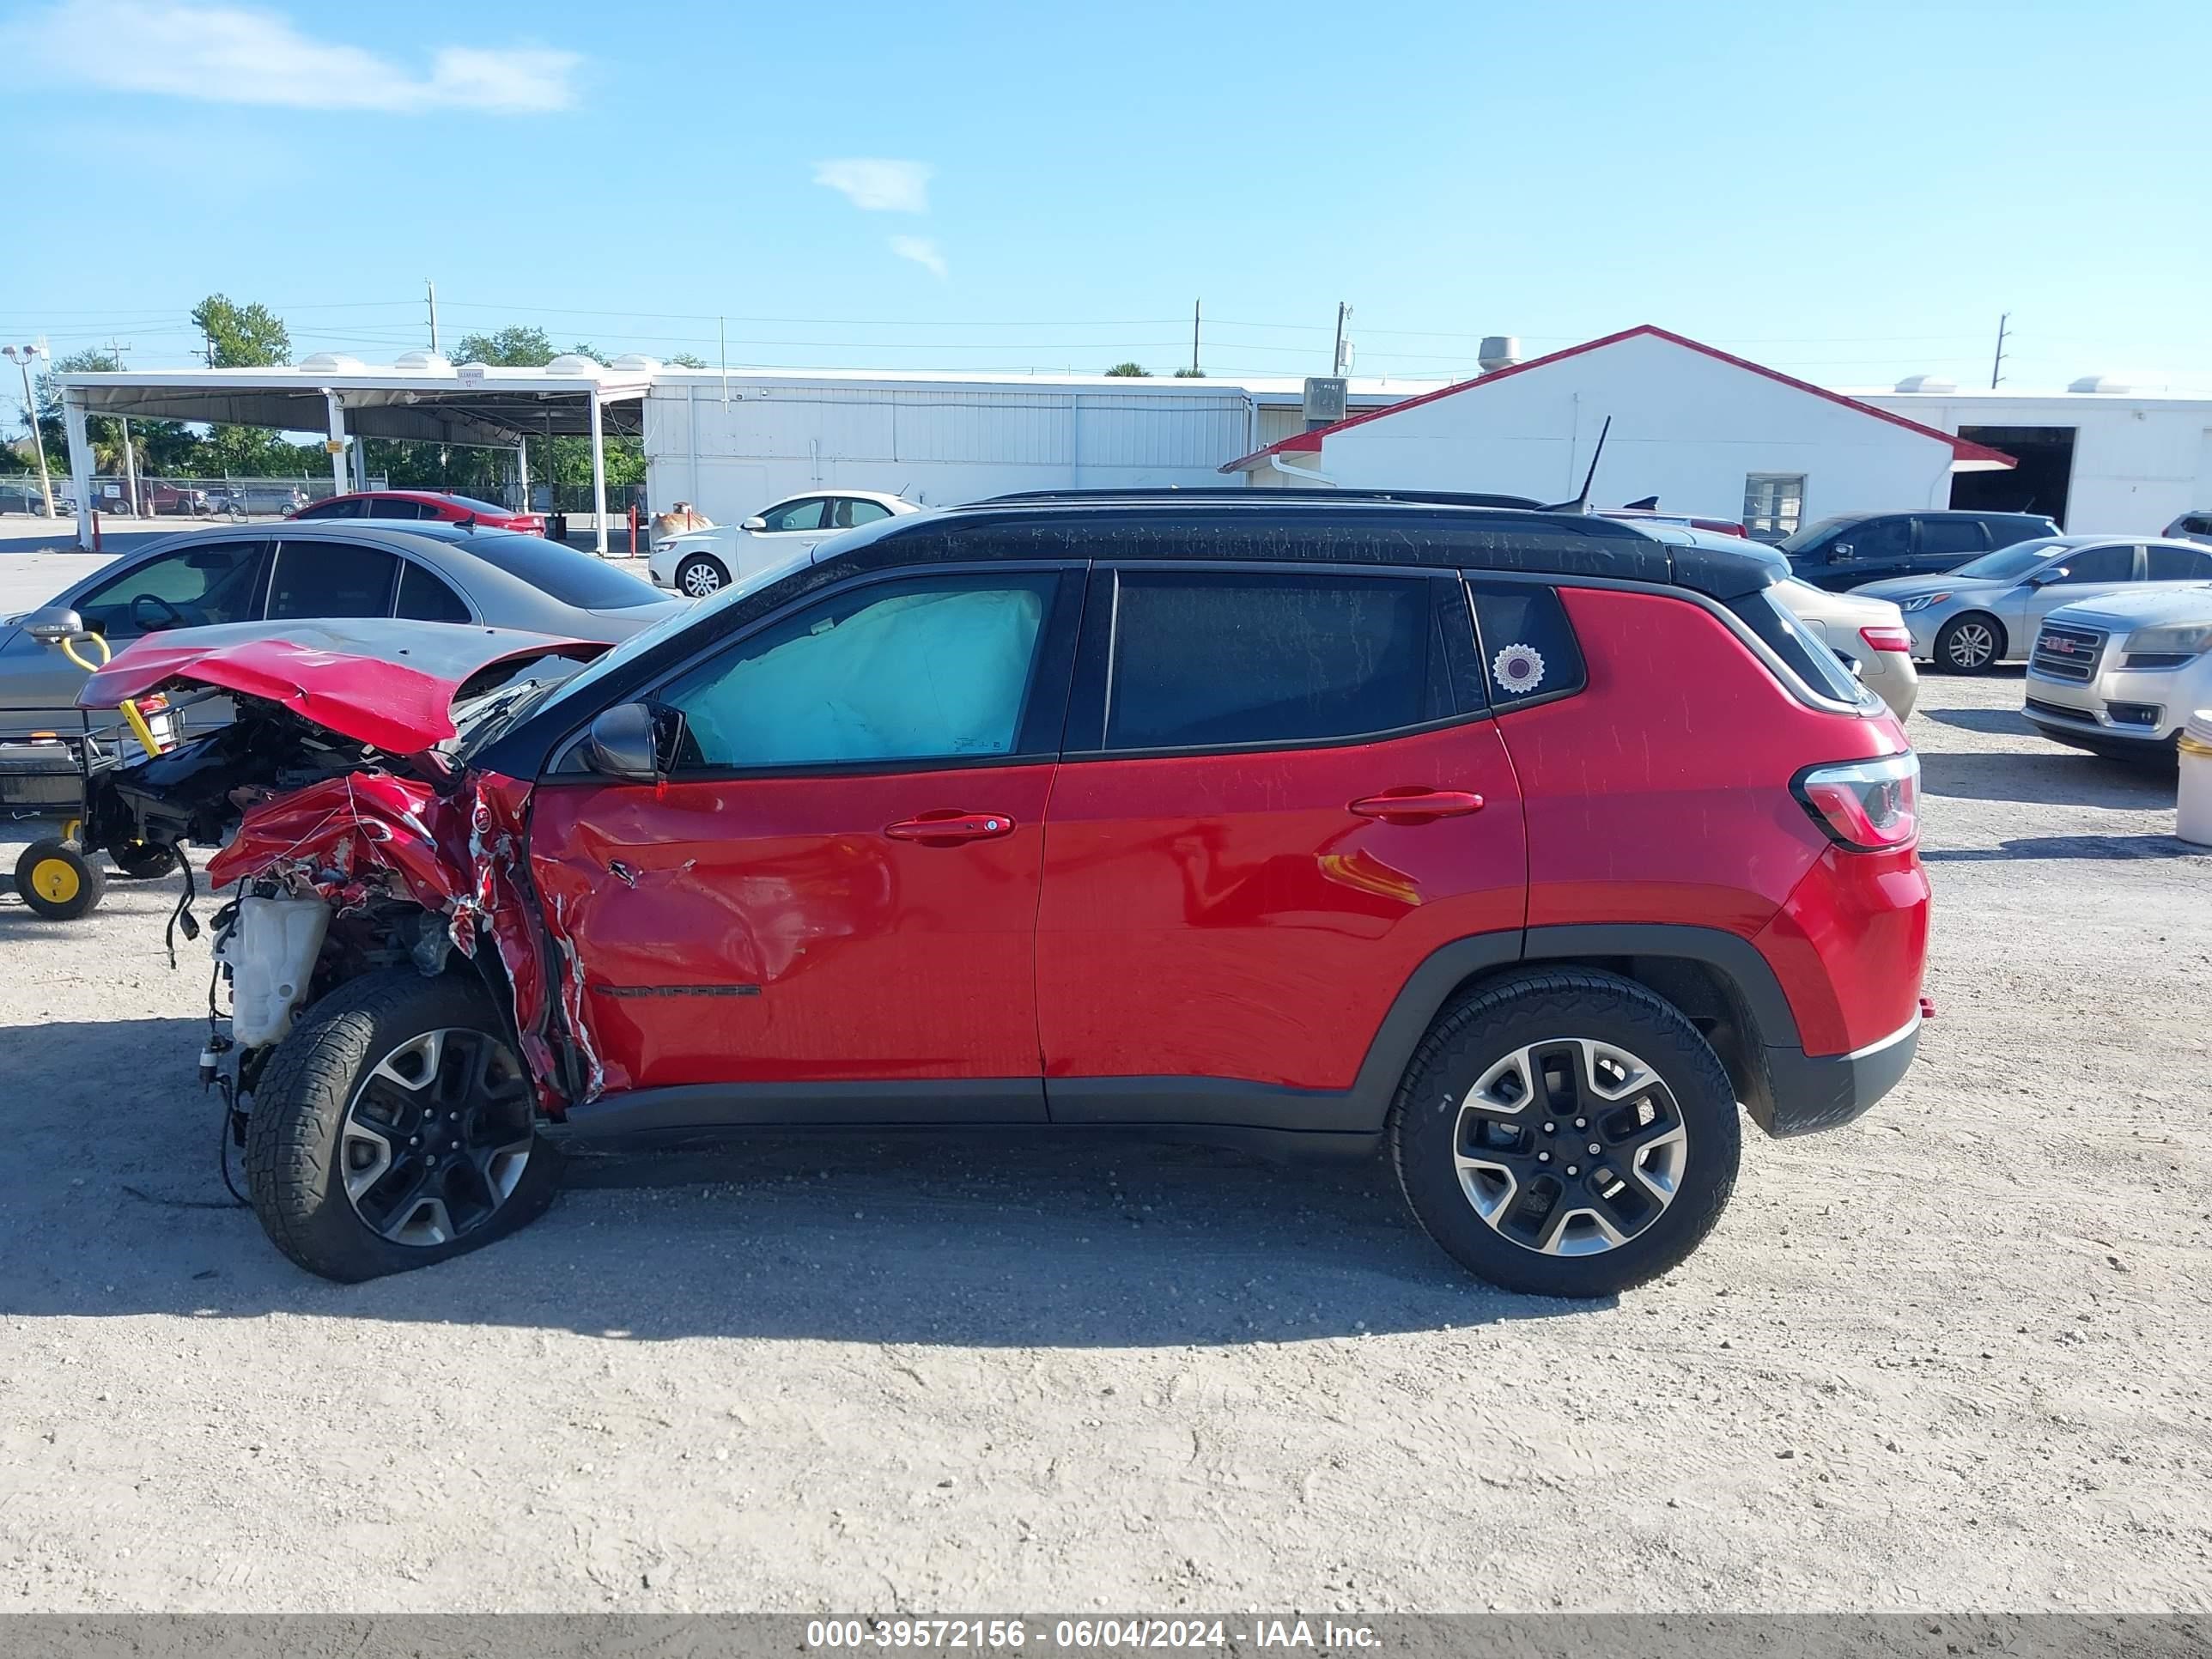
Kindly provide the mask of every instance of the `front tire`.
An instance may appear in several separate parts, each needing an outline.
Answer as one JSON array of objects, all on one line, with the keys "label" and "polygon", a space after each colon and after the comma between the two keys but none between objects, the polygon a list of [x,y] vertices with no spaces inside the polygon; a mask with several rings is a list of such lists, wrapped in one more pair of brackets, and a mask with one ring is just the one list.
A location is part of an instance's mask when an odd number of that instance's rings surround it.
[{"label": "front tire", "polygon": [[729,572],[720,561],[709,556],[702,554],[687,556],[677,568],[674,581],[676,589],[688,598],[697,599],[708,598],[721,590],[729,582]]},{"label": "front tire", "polygon": [[1402,1191],[1429,1237],[1471,1272],[1505,1290],[1554,1297],[1593,1297],[1616,1294],[1664,1273],[1688,1257],[1712,1229],[1732,1189],[1741,1152],[1739,1112],[1725,1067],[1681,1012],[1633,981],[1588,969],[1520,973],[1449,1004],[1418,1048],[1394,1104],[1387,1131]]},{"label": "front tire", "polygon": [[1938,672],[1959,674],[1976,674],[1986,672],[2002,659],[2008,644],[2005,629],[1998,619],[1983,613],[1966,613],[1947,623],[1938,633],[1933,648],[1933,665]]},{"label": "front tire", "polygon": [[559,1182],[557,1150],[534,1133],[533,1088],[486,988],[458,973],[430,979],[404,969],[354,980],[326,997],[274,1050],[254,1091],[247,1126],[246,1173],[251,1202],[270,1239],[296,1264],[325,1278],[352,1283],[428,1265],[479,1248],[534,1219],[549,1206]]}]

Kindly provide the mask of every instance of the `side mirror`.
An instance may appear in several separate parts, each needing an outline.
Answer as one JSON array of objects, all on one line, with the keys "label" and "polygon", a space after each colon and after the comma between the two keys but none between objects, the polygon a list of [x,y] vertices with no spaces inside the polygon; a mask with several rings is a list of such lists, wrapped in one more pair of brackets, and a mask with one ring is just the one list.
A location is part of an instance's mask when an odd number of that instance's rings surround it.
[{"label": "side mirror", "polygon": [[1831,562],[1850,562],[1856,557],[1852,544],[1846,543],[1832,544],[1829,551]]},{"label": "side mirror", "polygon": [[2037,573],[2028,579],[2028,586],[2037,589],[2063,580],[2069,574],[2069,568],[2058,565]]},{"label": "side mirror", "polygon": [[684,723],[679,711],[633,701],[607,708],[594,720],[588,734],[587,755],[592,770],[603,775],[635,782],[659,782],[665,775],[680,743]]},{"label": "side mirror", "polygon": [[33,638],[49,644],[57,644],[65,640],[82,635],[87,631],[77,611],[64,606],[50,606],[33,611],[23,619],[24,630]]},{"label": "side mirror", "polygon": [[747,532],[758,532],[766,531],[767,527],[765,518],[757,514],[743,520],[739,527]]}]

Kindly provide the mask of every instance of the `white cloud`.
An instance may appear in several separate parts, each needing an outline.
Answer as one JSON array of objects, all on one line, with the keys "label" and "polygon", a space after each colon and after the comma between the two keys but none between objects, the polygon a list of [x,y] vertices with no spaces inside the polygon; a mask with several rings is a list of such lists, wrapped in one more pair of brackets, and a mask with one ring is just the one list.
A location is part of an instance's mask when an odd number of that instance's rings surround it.
[{"label": "white cloud", "polygon": [[817,161],[813,181],[846,195],[854,206],[866,210],[881,210],[919,214],[927,211],[927,185],[936,169],[929,164],[913,161],[871,158],[852,158]]},{"label": "white cloud", "polygon": [[581,60],[577,53],[538,47],[441,47],[432,52],[427,74],[360,46],[312,39],[277,13],[233,6],[181,4],[180,0],[64,0],[26,20],[21,36],[38,65],[78,85],[226,102],[318,109],[411,112],[456,108],[498,114],[537,113],[568,108],[576,100],[571,77]]},{"label": "white cloud", "polygon": [[938,243],[933,239],[900,234],[890,239],[890,247],[897,256],[921,265],[941,281],[947,280],[949,274],[946,262]]}]

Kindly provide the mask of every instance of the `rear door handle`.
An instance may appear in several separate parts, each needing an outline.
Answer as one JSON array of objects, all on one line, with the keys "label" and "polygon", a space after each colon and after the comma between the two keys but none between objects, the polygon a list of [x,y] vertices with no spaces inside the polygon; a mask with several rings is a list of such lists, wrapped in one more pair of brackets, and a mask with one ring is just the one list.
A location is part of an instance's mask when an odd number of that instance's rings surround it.
[{"label": "rear door handle", "polygon": [[945,846],[1003,836],[1015,830],[1014,821],[1004,813],[961,811],[954,809],[939,809],[888,825],[883,832],[889,838],[927,845]]},{"label": "rear door handle", "polygon": [[1392,823],[1413,825],[1429,823],[1441,818],[1465,816],[1483,809],[1484,797],[1469,792],[1406,787],[1352,801],[1348,810],[1354,814]]}]

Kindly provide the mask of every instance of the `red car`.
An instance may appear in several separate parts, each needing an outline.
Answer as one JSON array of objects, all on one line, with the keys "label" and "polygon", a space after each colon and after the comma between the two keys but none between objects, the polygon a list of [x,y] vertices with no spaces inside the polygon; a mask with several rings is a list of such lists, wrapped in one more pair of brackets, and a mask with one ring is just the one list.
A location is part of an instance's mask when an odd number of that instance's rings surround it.
[{"label": "red car", "polygon": [[330,496],[287,515],[295,520],[370,519],[383,520],[433,520],[540,535],[545,533],[546,521],[542,515],[531,512],[514,512],[495,504],[463,496],[425,491],[388,490],[356,492]]},{"label": "red car", "polygon": [[1842,1125],[1897,1083],[1918,1044],[1929,893],[1917,856],[1917,762],[1897,721],[1775,601],[1773,561],[1714,547],[1670,545],[1613,520],[1399,501],[1213,500],[1138,494],[995,502],[890,520],[831,541],[611,650],[398,621],[368,623],[360,653],[258,642],[206,654],[183,673],[126,649],[84,690],[88,707],[156,690],[220,691],[240,708],[228,730],[114,775],[92,836],[224,844],[208,875],[243,896],[218,931],[234,1011],[218,1067],[240,1109],[252,1200],[279,1249],[316,1273],[356,1280],[472,1249],[545,1206],[564,1139],[766,1125],[1115,1125],[1391,1158],[1415,1215],[1446,1252],[1501,1286],[1569,1297],[1618,1291],[1679,1264],[1714,1225],[1738,1171],[1740,1102],[1774,1136]]}]

